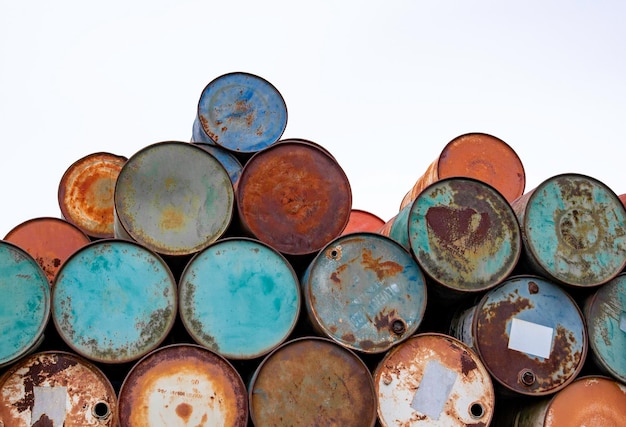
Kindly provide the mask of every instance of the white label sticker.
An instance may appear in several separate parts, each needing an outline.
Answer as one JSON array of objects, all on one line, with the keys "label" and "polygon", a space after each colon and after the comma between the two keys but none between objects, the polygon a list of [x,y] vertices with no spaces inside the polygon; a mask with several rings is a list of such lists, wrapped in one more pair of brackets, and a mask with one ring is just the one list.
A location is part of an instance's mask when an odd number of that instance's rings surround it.
[{"label": "white label sticker", "polygon": [[412,401],[411,406],[413,409],[425,415],[434,420],[438,419],[448,399],[454,384],[458,375],[455,371],[449,369],[442,365],[437,360],[433,360],[428,362],[424,370],[424,374]]},{"label": "white label sticker", "polygon": [[33,386],[34,396],[34,401],[31,418],[33,423],[40,421],[42,416],[46,416],[53,427],[59,427],[63,426],[65,422],[66,410],[67,388],[62,386],[54,387],[45,387]]},{"label": "white label sticker", "polygon": [[626,312],[621,312],[620,321],[620,329],[624,332],[626,332]]},{"label": "white label sticker", "polygon": [[508,345],[508,348],[514,350],[526,353],[548,359],[551,353],[553,337],[553,328],[548,327],[519,319],[515,318],[512,321]]}]

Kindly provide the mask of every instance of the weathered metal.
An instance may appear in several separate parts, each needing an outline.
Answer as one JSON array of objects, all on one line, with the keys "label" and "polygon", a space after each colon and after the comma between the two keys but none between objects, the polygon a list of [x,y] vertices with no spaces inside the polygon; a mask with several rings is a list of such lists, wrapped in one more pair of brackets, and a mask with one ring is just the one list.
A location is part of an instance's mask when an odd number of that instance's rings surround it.
[{"label": "weathered metal", "polygon": [[235,368],[223,357],[199,345],[185,344],[175,344],[162,347],[151,352],[134,365],[124,380],[119,392],[119,413],[120,427],[208,426],[247,427],[248,418],[248,399],[245,385]]},{"label": "weathered metal", "polygon": [[425,279],[420,268],[408,251],[391,239],[376,233],[362,232],[341,236],[333,240],[319,252],[306,269],[301,280],[304,299],[309,321],[318,332],[345,347],[365,353],[380,353],[401,342],[416,332],[422,320],[427,305],[427,295]]},{"label": "weathered metal", "polygon": [[68,352],[58,351],[47,351],[33,354],[22,359],[11,367],[0,379],[0,425],[5,427],[58,426],[96,426],[117,427],[117,396],[109,380],[98,367],[79,356]]},{"label": "weathered metal", "polygon": [[255,426],[272,426],[276,425],[295,426],[313,426],[372,427],[376,421],[376,396],[371,373],[361,359],[351,351],[326,338],[316,337],[301,337],[282,344],[265,357],[254,373],[248,389],[251,420]]},{"label": "weathered metal", "polygon": [[490,375],[476,353],[464,343],[453,337],[437,333],[419,333],[391,349],[378,364],[373,374],[377,397],[378,417],[382,427],[403,426],[439,426],[443,427],[458,426],[489,426],[495,410],[495,394]]},{"label": "weathered metal", "polygon": [[114,237],[114,190],[117,178],[122,167],[127,161],[126,157],[104,152],[98,152],[87,155],[76,161],[67,168],[59,182],[58,191],[58,202],[63,218],[78,227],[93,239]]},{"label": "weathered metal", "polygon": [[341,234],[348,222],[352,203],[352,196],[350,184],[344,172],[336,160],[322,149],[313,144],[297,141],[278,143],[255,154],[246,163],[236,186],[237,205],[241,224],[246,232],[287,255],[306,255],[315,253],[333,239]]},{"label": "weathered metal", "polygon": [[568,173],[549,177],[535,188],[513,202],[512,206],[518,218],[522,233],[525,260],[531,272],[562,284],[573,287],[593,287],[607,282],[621,272],[626,267],[626,209],[613,191],[600,181],[581,174]]},{"label": "weathered metal", "polygon": [[477,351],[484,364],[504,394],[539,396],[554,393],[573,381],[582,369],[587,354],[588,338],[584,318],[574,299],[559,286],[538,276],[520,275],[508,279],[484,295],[476,305],[460,310],[452,321],[450,327],[450,334],[461,340]]},{"label": "weathered metal", "polygon": [[115,235],[119,238],[129,238],[162,255],[175,256],[188,256],[196,253],[221,237],[230,225],[234,209],[234,190],[229,176],[225,168],[214,156],[195,144],[175,141],[163,141],[143,148],[129,158],[118,176],[114,197],[115,209]]},{"label": "weathered metal", "polygon": [[263,356],[280,344],[290,335],[297,322],[300,310],[300,293],[298,277],[289,263],[278,251],[259,241],[246,238],[227,238],[214,243],[193,257],[187,265],[179,281],[179,311],[182,322],[194,341],[229,359],[251,359]]},{"label": "weathered metal", "polygon": [[177,312],[177,294],[176,283],[167,265],[157,254],[133,241],[117,239],[101,239],[81,248],[66,261],[58,272],[52,290],[52,318],[61,338],[69,347],[80,355],[94,361],[115,364],[137,360],[161,344],[173,326]]},{"label": "weathered metal", "polygon": [[4,238],[4,240],[15,244],[30,254],[37,262],[43,270],[51,284],[52,284],[60,267],[65,260],[77,250],[91,242],[89,237],[82,229],[63,219],[51,217],[38,217],[25,221],[11,229]]},{"label": "weathered metal", "polygon": [[51,301],[50,286],[47,277],[41,267],[30,254],[16,245],[0,239],[0,306],[0,367],[6,366],[33,351],[42,343],[44,332],[50,316]]},{"label": "weathered metal", "polygon": [[197,113],[192,131],[192,142],[209,142],[235,152],[250,153],[262,150],[279,140],[285,130],[287,122],[287,110],[285,102],[279,91],[268,81],[258,76],[243,72],[234,72],[219,76],[211,81],[203,90],[199,99]]},{"label": "weathered metal", "polygon": [[243,167],[238,158],[231,152],[219,146],[206,143],[194,143],[204,149],[216,157],[216,158],[224,167],[229,175],[231,182],[235,185],[241,174]]},{"label": "weathered metal", "polygon": [[352,209],[349,218],[348,223],[342,233],[343,235],[355,232],[377,232],[385,225],[385,221],[376,215],[368,211],[359,209]]},{"label": "weathered metal", "polygon": [[517,154],[506,142],[492,135],[477,132],[464,134],[456,137],[447,144],[439,155],[428,167],[422,176],[417,180],[412,188],[404,197],[400,206],[400,210],[411,204],[424,188],[440,179],[457,176],[475,178],[492,186],[505,197],[506,201],[511,202],[523,194],[525,186],[525,173],[523,165]]}]

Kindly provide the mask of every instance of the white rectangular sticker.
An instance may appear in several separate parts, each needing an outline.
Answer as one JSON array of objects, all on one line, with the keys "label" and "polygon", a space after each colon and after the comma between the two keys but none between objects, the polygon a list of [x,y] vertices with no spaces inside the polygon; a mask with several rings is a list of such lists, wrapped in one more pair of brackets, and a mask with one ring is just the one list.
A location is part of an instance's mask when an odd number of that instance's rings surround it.
[{"label": "white rectangular sticker", "polygon": [[621,312],[620,321],[620,329],[624,332],[626,332],[626,312]]},{"label": "white rectangular sticker", "polygon": [[67,398],[67,388],[62,386],[47,387],[33,386],[34,401],[31,418],[33,422],[40,421],[41,418],[45,416],[52,426],[63,426],[65,422]]},{"label": "white rectangular sticker", "polygon": [[435,360],[431,360],[426,365],[423,376],[410,406],[415,410],[425,415],[434,420],[438,420],[446,402],[449,400],[449,396],[458,375],[455,371],[449,369]]},{"label": "white rectangular sticker", "polygon": [[519,319],[513,317],[509,337],[508,348],[514,350],[526,353],[548,359],[551,352],[553,337],[553,328],[548,327]]}]

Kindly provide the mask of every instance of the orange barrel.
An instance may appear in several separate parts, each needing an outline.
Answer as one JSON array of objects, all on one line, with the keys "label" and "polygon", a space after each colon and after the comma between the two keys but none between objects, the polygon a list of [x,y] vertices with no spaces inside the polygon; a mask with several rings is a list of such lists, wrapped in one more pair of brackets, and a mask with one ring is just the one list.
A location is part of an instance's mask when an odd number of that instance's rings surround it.
[{"label": "orange barrel", "polygon": [[382,427],[419,426],[488,426],[494,414],[495,394],[490,375],[476,353],[462,342],[448,335],[436,333],[421,333],[392,348],[378,364],[373,374],[378,404],[378,416]]},{"label": "orange barrel", "polygon": [[0,296],[0,367],[6,366],[33,351],[44,341],[44,334],[50,315],[51,302],[50,285],[46,276],[41,267],[32,256],[18,246],[0,239]]},{"label": "orange barrel", "polygon": [[385,221],[371,212],[358,209],[352,209],[349,218],[348,223],[341,235],[343,235],[355,232],[377,232],[385,225]]},{"label": "orange barrel", "polygon": [[361,359],[351,351],[327,339],[319,337],[301,337],[282,344],[265,357],[252,376],[248,389],[251,421],[256,426],[314,426],[373,427],[376,422],[376,397],[371,373]]},{"label": "orange barrel", "polygon": [[113,200],[116,181],[122,167],[127,161],[126,157],[120,156],[105,152],[96,152],[88,155],[74,162],[64,173],[59,183],[58,190],[58,201],[63,218],[78,227],[93,239],[114,237],[114,204]]},{"label": "orange barrel", "polygon": [[236,193],[239,219],[245,231],[286,255],[308,255],[316,252],[333,239],[341,234],[348,222],[351,210],[352,200],[351,188],[346,175],[335,159],[324,150],[310,143],[299,141],[285,141],[267,148],[254,154],[245,165],[236,187]]},{"label": "orange barrel", "polygon": [[425,280],[421,270],[411,255],[401,245],[389,238],[376,233],[362,232],[340,236],[332,241],[320,251],[305,270],[301,282],[309,321],[317,332],[350,349],[365,353],[381,353],[414,334],[421,323],[427,304],[427,294]]},{"label": "orange barrel", "polygon": [[439,155],[428,167],[425,173],[417,180],[412,188],[404,197],[401,203],[400,210],[409,205],[419,194],[427,186],[440,179],[457,176],[475,178],[492,186],[504,196],[507,201],[511,202],[523,194],[525,186],[525,172],[522,162],[514,150],[506,143],[497,137],[483,133],[468,133],[456,137],[447,144]]},{"label": "orange barrel", "polygon": [[193,255],[203,249],[223,235],[231,222],[234,208],[234,190],[229,176],[223,165],[209,152],[194,144],[174,141],[164,141],[147,146],[132,155],[121,170],[117,180],[114,197],[115,209],[115,237],[131,239],[162,255],[183,256]]},{"label": "orange barrel", "polygon": [[117,239],[101,239],[87,245],[75,252],[62,266],[57,274],[52,293],[52,319],[61,339],[73,350],[82,356],[101,363],[119,364],[136,360],[159,346],[173,327],[177,312],[177,292],[176,283],[167,265],[156,253],[133,241]]},{"label": "orange barrel", "polygon": [[47,351],[33,354],[22,359],[8,370],[0,379],[0,425],[8,427],[53,426],[88,426],[117,427],[117,396],[110,382],[98,367],[77,355],[68,352],[56,351]]},{"label": "orange barrel", "polygon": [[52,284],[61,265],[72,253],[91,242],[89,237],[83,230],[66,220],[50,217],[40,217],[28,220],[18,225],[8,232],[4,239],[15,244],[28,252],[42,268],[51,284]]},{"label": "orange barrel", "polygon": [[539,396],[550,394],[562,389],[574,380],[581,370],[587,354],[588,342],[584,318],[574,299],[558,285],[536,276],[521,275],[512,277],[485,294],[476,305],[458,310],[450,324],[450,334],[466,343],[477,352],[487,369],[498,384],[503,395],[516,395]]},{"label": "orange barrel", "polygon": [[622,194],[618,196],[618,197],[622,203],[622,204],[626,206],[626,193],[624,194]]},{"label": "orange barrel", "polygon": [[595,179],[584,175],[569,173],[550,177],[511,204],[518,218],[522,233],[525,260],[531,272],[570,287],[591,287],[606,283],[622,271],[626,265],[626,210],[616,194],[603,183]]},{"label": "orange barrel", "polygon": [[248,419],[248,401],[246,388],[240,375],[226,359],[201,346],[189,344],[173,344],[156,349],[137,362],[131,369],[124,380],[119,392],[119,415],[120,427],[207,426],[247,427]]}]

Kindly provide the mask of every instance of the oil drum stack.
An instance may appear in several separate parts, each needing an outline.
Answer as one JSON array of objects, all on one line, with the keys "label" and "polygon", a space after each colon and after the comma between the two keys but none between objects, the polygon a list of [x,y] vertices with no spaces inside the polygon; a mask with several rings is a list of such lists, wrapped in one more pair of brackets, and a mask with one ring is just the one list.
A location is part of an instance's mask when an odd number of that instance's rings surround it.
[{"label": "oil drum stack", "polygon": [[287,105],[278,90],[263,77],[235,71],[215,78],[201,92],[190,141],[158,141],[127,157],[105,152],[92,153],[70,165],[60,180],[58,198],[62,217],[32,218],[10,230],[0,242],[0,426],[382,426],[614,426],[626,419],[626,210],[620,198],[598,179],[574,173],[553,176],[526,193],[524,166],[509,144],[486,133],[467,133],[451,140],[399,203],[398,214],[387,221],[353,207],[350,181],[332,153],[313,140],[282,137],[287,123]]}]

